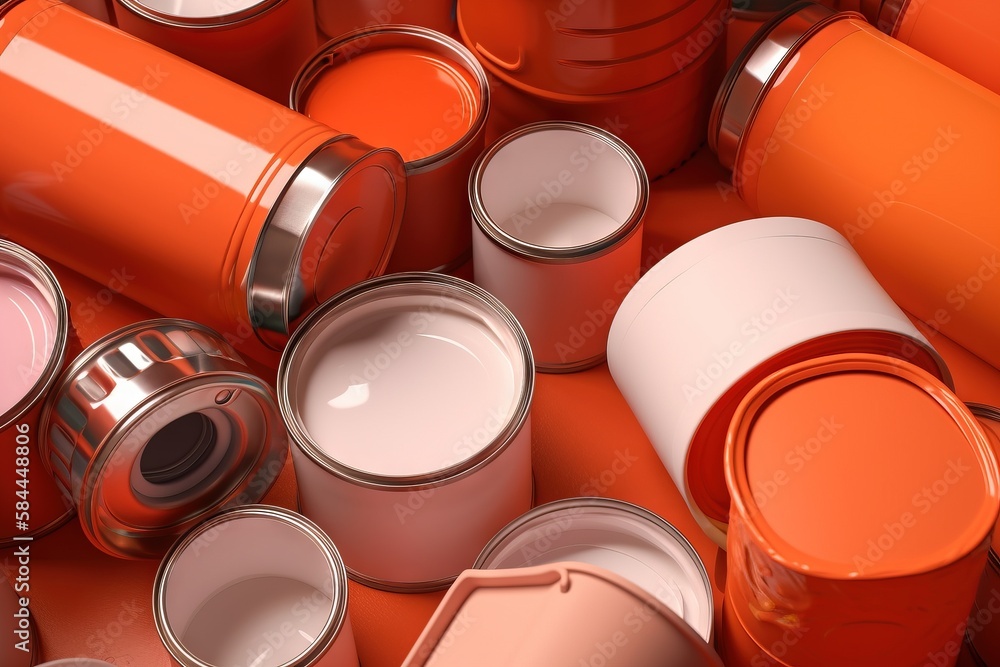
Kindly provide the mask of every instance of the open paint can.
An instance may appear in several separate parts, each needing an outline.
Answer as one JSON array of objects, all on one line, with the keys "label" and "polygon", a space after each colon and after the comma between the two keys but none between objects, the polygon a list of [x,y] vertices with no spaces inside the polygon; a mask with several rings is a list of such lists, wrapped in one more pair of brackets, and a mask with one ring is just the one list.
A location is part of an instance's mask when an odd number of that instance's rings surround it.
[{"label": "open paint can", "polygon": [[676,528],[648,510],[620,500],[597,498],[570,498],[538,506],[509,524],[486,545],[475,564],[474,568],[492,570],[529,567],[566,561],[582,562],[605,568],[630,581],[652,595],[685,622],[706,642],[712,642],[714,623],[712,584],[700,558],[689,542]]},{"label": "open paint can", "polygon": [[[830,667],[847,664],[869,667],[934,664],[946,667],[955,664],[988,555],[991,535],[1000,511],[1000,474],[986,435],[966,406],[937,378],[905,361],[881,355],[841,353],[787,366],[759,383],[745,396],[732,420],[725,451],[725,471],[733,502],[728,537],[725,621],[737,625],[720,633],[724,658],[732,665],[749,665],[760,650],[778,659],[778,664]],[[747,655],[748,642],[727,643],[728,636],[746,635],[760,648]]]},{"label": "open paint can", "polygon": [[525,333],[511,313],[492,295],[458,278],[432,273],[399,273],[367,281],[340,293],[317,310],[292,337],[278,372],[279,403],[294,444],[292,454],[298,485],[300,510],[321,526],[337,543],[352,579],[373,587],[401,591],[423,591],[444,588],[463,570],[471,566],[484,543],[507,523],[530,508],[532,494],[529,415],[534,383],[532,355]]},{"label": "open paint can", "polygon": [[15,546],[17,539],[41,537],[66,522],[73,515],[73,506],[65,500],[57,485],[45,474],[39,449],[40,436],[39,420],[44,400],[64,365],[70,336],[69,312],[63,291],[52,271],[37,256],[18,245],[0,239],[0,452],[0,493],[10,504],[9,510],[0,514],[0,548]]},{"label": "open paint can", "polygon": [[[966,631],[966,639],[973,653],[984,666],[989,667],[1000,665],[1000,606],[1000,531],[994,529],[987,565],[981,580],[975,603],[968,619]],[[970,402],[967,406],[980,423],[995,455],[1000,456],[1000,408]]]},{"label": "open paint can", "polygon": [[413,25],[431,29],[447,35],[454,35],[456,31],[455,17],[456,5],[455,0],[315,0],[315,8],[318,26],[323,33],[332,39],[356,30],[373,28],[392,24],[399,25]]},{"label": "open paint can", "polygon": [[181,534],[225,506],[255,503],[269,490],[286,462],[288,440],[273,390],[250,371],[244,362],[216,332],[185,320],[160,319],[138,323],[107,335],[87,348],[63,373],[46,402],[41,421],[43,462],[77,510],[85,534],[101,551],[124,558],[160,557]]},{"label": "open paint can", "polygon": [[657,598],[628,579],[600,567],[584,563],[564,562],[518,569],[490,571],[470,570],[463,572],[446,595],[405,661],[402,667],[506,667],[511,664],[526,667],[621,665],[637,667],[722,667],[722,663],[709,644]]},{"label": "open paint can", "polygon": [[610,324],[630,285],[639,272],[642,253],[642,222],[649,196],[649,182],[638,156],[616,136],[598,128],[578,123],[553,121],[527,125],[501,138],[477,161],[468,184],[474,219],[473,240],[475,282],[506,304],[524,327],[530,341],[537,370],[551,372],[568,372],[590,367],[604,361]]},{"label": "open paint can", "polygon": [[608,363],[612,375],[699,524],[724,549],[730,502],[722,462],[727,428],[739,402],[756,383],[782,367],[814,357],[843,352],[872,352],[906,359],[950,384],[950,376],[944,362],[875,280],[845,238],[824,224],[799,218],[774,217],[751,220],[725,226],[694,239],[658,262],[629,292],[612,323],[608,345]]},{"label": "open paint can", "polygon": [[212,667],[220,665],[252,665],[256,667],[357,667],[358,661],[348,610],[348,590],[345,569],[333,541],[314,523],[287,509],[263,505],[253,505],[222,511],[183,536],[163,559],[154,581],[153,612],[156,628],[176,667]]},{"label": "open paint can", "polygon": [[467,262],[470,254],[469,203],[466,193],[469,172],[485,145],[485,126],[490,104],[490,91],[485,72],[470,51],[450,37],[425,28],[405,25],[388,25],[349,33],[323,46],[300,70],[291,90],[290,106],[312,119],[351,134],[373,146],[394,148],[405,161],[406,201],[400,231],[387,271],[451,271]]}]

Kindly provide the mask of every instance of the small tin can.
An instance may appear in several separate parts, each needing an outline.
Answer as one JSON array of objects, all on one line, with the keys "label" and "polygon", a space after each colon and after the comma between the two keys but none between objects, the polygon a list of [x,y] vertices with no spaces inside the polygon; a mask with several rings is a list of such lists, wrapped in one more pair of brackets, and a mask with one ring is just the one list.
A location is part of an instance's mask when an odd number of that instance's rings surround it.
[{"label": "small tin can", "polygon": [[214,2],[199,0],[113,0],[112,4],[117,28],[203,67],[279,103],[285,103],[292,80],[301,65],[318,46],[313,0],[221,0]]},{"label": "small tin can", "polygon": [[39,447],[41,436],[39,420],[45,398],[64,366],[71,341],[68,306],[62,289],[51,269],[38,257],[22,247],[0,238],[0,385],[0,494],[11,507],[0,515],[0,549],[15,546],[18,540],[36,538],[46,534],[65,523],[73,515],[73,505],[66,502],[57,486],[44,472]]},{"label": "small tin can", "polygon": [[823,355],[849,351],[879,353],[907,359],[950,384],[952,379],[939,355],[870,274],[846,239],[825,224],[798,218],[761,218],[725,226],[690,241],[656,264],[630,291],[612,322],[608,345],[608,364],[613,377],[700,525],[723,549],[730,502],[722,462],[727,427],[741,398],[759,381],[788,364]]},{"label": "small tin can", "polygon": [[[795,630],[796,640],[775,656],[781,664],[826,667],[848,664],[863,666],[954,664],[989,551],[990,537],[1000,511],[1000,474],[987,438],[967,407],[937,378],[905,361],[881,355],[841,353],[790,365],[761,381],[742,399],[730,425],[725,454],[726,479],[732,498],[727,557],[727,622],[734,621],[761,648],[778,646]],[[753,664],[744,642],[722,647],[729,664]],[[930,660],[941,652],[941,662]]]},{"label": "small tin can", "polygon": [[389,25],[410,25],[424,27],[446,35],[455,36],[457,32],[456,23],[456,0],[315,0],[315,8],[319,29],[330,38],[336,38],[356,30],[367,29]]},{"label": "small tin can", "polygon": [[153,614],[156,628],[176,667],[211,667],[217,665],[252,665],[256,667],[357,667],[358,659],[348,611],[348,589],[345,568],[335,545],[319,527],[307,519],[287,509],[264,505],[252,505],[220,512],[181,537],[162,560],[153,585]]},{"label": "small tin can", "polygon": [[401,158],[391,149],[376,149],[318,123],[53,0],[21,0],[0,8],[0,99],[0,126],[19,128],[8,136],[0,153],[0,205],[5,215],[3,235],[99,283],[124,264],[135,269],[128,296],[162,315],[192,320],[213,328],[243,353],[275,367],[289,333],[308,311],[343,288],[384,271],[399,228],[405,192]]},{"label": "small tin can", "polygon": [[508,306],[527,332],[538,371],[568,372],[596,366],[605,359],[608,329],[630,282],[639,273],[642,251],[642,222],[649,197],[649,183],[639,159],[627,145],[605,130],[577,123],[552,121],[528,125],[501,138],[482,155],[472,171],[468,189],[473,211],[474,281]]},{"label": "small tin can", "polygon": [[687,623],[705,642],[712,643],[714,630],[713,594],[710,579],[702,561],[690,543],[676,528],[648,510],[620,500],[599,498],[570,498],[538,506],[509,524],[486,545],[473,566],[478,569],[498,570],[529,567],[566,561],[582,562],[605,568],[630,581],[654,597]]},{"label": "small tin can", "polygon": [[278,392],[281,409],[291,435],[301,512],[318,523],[338,544],[352,579],[373,587],[397,591],[426,591],[447,587],[461,571],[471,566],[484,543],[507,523],[529,509],[531,501],[530,414],[534,377],[530,346],[521,326],[496,298],[459,278],[429,273],[401,273],[374,279],[345,290],[318,309],[293,337],[279,367]]},{"label": "small tin can", "polygon": [[[1000,531],[995,528],[992,536],[988,560],[980,582],[974,605],[968,619],[965,632],[968,645],[980,664],[989,667],[1000,665],[1000,582]],[[976,403],[968,403],[967,406],[979,422],[996,456],[1000,456],[1000,408]]]},{"label": "small tin can", "polygon": [[[8,583],[7,579],[0,574],[0,631],[3,631],[4,640],[0,645],[0,663],[6,667],[32,667],[37,663],[39,652],[39,637],[34,618],[30,611],[28,593],[30,589],[30,555],[18,556],[18,551],[14,549],[9,556],[8,565],[13,583]],[[22,551],[30,550],[30,542],[24,542],[21,546]],[[18,573],[19,568],[24,568],[26,572]]]},{"label": "small tin can", "polygon": [[490,88],[483,68],[463,45],[448,36],[417,26],[390,25],[349,33],[324,46],[301,69],[291,90],[291,107],[317,121],[350,132],[371,145],[392,147],[404,158],[407,189],[405,209],[397,243],[388,264],[388,272],[429,271],[452,272],[468,260],[470,251],[469,204],[465,192],[471,167],[485,146],[485,126],[490,104]]},{"label": "small tin can", "polygon": [[759,33],[729,73],[713,109],[709,141],[723,164],[733,170],[731,194],[738,194],[758,215],[788,215],[821,220],[847,237],[886,292],[904,309],[927,322],[940,321],[942,333],[1000,368],[1000,279],[1000,226],[996,226],[995,184],[1000,181],[1000,97],[874,28],[855,12],[838,13],[817,4],[793,5]]},{"label": "small tin can", "polygon": [[[473,665],[484,667],[550,667],[554,665],[619,665],[675,667],[723,667],[715,651],[662,602],[641,587],[609,570],[585,563],[563,562],[519,569],[490,571],[466,570],[447,593],[405,661],[402,667],[462,667]],[[564,631],[539,632],[537,628],[552,628]]]},{"label": "small tin can", "polygon": [[883,0],[876,20],[871,20],[880,30],[996,93],[1000,93],[1000,72],[996,66],[1000,53],[1000,3],[975,0]]},{"label": "small tin can", "polygon": [[76,507],[87,538],[104,552],[124,558],[160,557],[180,534],[223,507],[256,502],[269,490],[287,457],[287,436],[272,388],[251,373],[239,356],[216,332],[190,321],[164,319],[142,322],[111,333],[88,347],[63,373],[45,404],[40,426],[43,462]]},{"label": "small tin can", "polygon": [[[513,0],[505,4],[501,13],[490,0],[459,0],[457,10],[462,39],[499,80],[524,90],[573,95],[609,95],[652,85],[679,72],[690,63],[687,39],[710,20],[726,21],[719,0],[671,0],[667,2],[637,3],[620,0],[596,0],[571,4],[561,0]],[[720,25],[718,29],[721,35],[726,26]]]}]

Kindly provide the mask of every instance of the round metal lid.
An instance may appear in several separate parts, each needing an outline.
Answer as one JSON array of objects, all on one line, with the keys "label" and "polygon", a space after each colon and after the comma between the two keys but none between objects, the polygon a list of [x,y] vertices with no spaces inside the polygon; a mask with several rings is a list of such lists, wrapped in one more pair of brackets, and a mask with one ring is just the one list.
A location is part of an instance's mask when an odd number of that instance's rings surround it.
[{"label": "round metal lid", "polygon": [[750,124],[763,97],[776,77],[802,44],[816,32],[834,20],[863,16],[852,12],[838,13],[824,6],[804,2],[797,3],[775,17],[761,28],[736,59],[726,76],[715,100],[709,124],[708,143],[726,169],[734,169],[740,144],[747,128]]},{"label": "round metal lid", "polygon": [[305,161],[277,202],[262,232],[250,266],[248,308],[257,336],[269,347],[280,351],[301,319],[322,303],[343,289],[384,272],[399,232],[405,200],[405,170],[402,158],[396,151],[386,148],[374,149],[351,135],[342,135],[325,144]]},{"label": "round metal lid", "polygon": [[39,428],[39,441],[43,462],[65,494],[75,502],[85,534],[98,548],[112,555],[128,558],[160,557],[181,533],[223,507],[257,502],[271,487],[285,463],[288,440],[273,390],[251,373],[233,349],[215,331],[185,320],[159,319],[128,326],[94,343],[65,370],[44,406]]},{"label": "round metal lid", "polygon": [[222,26],[254,18],[275,8],[287,0],[213,0],[209,2],[202,0],[118,0],[119,4],[130,11],[155,23],[186,28],[209,28]]}]

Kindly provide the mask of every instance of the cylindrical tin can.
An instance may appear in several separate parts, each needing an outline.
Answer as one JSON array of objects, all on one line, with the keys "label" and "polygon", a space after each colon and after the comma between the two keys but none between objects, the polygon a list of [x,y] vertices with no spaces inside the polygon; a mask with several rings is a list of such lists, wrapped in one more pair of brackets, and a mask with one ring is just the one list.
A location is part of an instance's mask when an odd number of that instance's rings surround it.
[{"label": "cylindrical tin can", "polygon": [[490,104],[490,92],[485,72],[470,52],[458,42],[445,35],[420,27],[391,25],[347,34],[321,48],[297,75],[291,91],[291,107],[317,121],[348,131],[374,146],[388,146],[399,152],[405,161],[407,188],[405,211],[397,243],[388,264],[388,271],[452,271],[468,260],[470,251],[469,202],[465,193],[472,164],[484,149],[486,120]]},{"label": "cylindrical tin can", "polygon": [[348,610],[348,587],[343,562],[334,543],[316,524],[287,509],[263,505],[254,505],[222,511],[181,537],[164,558],[157,573],[153,593],[153,616],[159,635],[171,655],[173,665],[183,667],[212,667],[216,665],[252,665],[256,667],[358,667],[357,653]]},{"label": "cylindrical tin can", "polygon": [[642,221],[649,197],[649,182],[637,155],[615,136],[596,127],[567,122],[544,122],[525,126],[501,138],[484,153],[473,168],[468,189],[473,213],[474,282],[504,302],[527,332],[538,371],[565,372],[586,369],[605,360],[609,324],[640,269],[642,250]]},{"label": "cylindrical tin can", "polygon": [[975,0],[882,0],[876,26],[887,34],[997,93],[1000,93],[1000,72],[996,66],[1000,56],[1000,3]]},{"label": "cylindrical tin can", "polygon": [[[38,631],[29,607],[29,599],[26,594],[30,591],[30,542],[24,542],[20,547],[25,554],[19,555],[17,549],[11,552],[9,563],[13,583],[8,583],[7,579],[0,574],[0,628],[5,638],[0,645],[0,663],[6,667],[33,667],[38,659],[39,649]],[[28,572],[27,576],[18,573],[19,567],[25,567]]]},{"label": "cylindrical tin can", "polygon": [[[988,555],[991,534],[1000,512],[1000,474],[987,438],[965,405],[938,379],[907,362],[880,355],[842,353],[793,364],[769,376],[745,395],[732,419],[725,452],[726,479],[732,496],[727,559],[727,622],[736,622],[759,647],[778,646],[792,629],[797,640],[773,657],[789,665],[884,667],[888,665],[923,665],[950,646],[961,647],[966,620]],[[738,644],[724,646],[724,658],[731,664],[753,664]],[[954,665],[958,650],[934,664]]]},{"label": "cylindrical tin can", "polygon": [[427,273],[402,273],[371,280],[344,291],[314,312],[292,338],[279,366],[278,392],[281,409],[291,435],[301,511],[319,524],[338,544],[352,579],[373,587],[399,591],[423,591],[446,587],[461,571],[471,566],[484,543],[507,523],[529,509],[531,503],[530,414],[534,377],[530,346],[521,326],[498,300],[476,286],[453,277]]},{"label": "cylindrical tin can", "polygon": [[160,557],[180,534],[223,507],[257,502],[275,481],[287,457],[287,436],[272,388],[251,373],[237,354],[216,332],[191,322],[163,319],[139,323],[112,333],[88,347],[63,373],[45,404],[40,424],[42,460],[76,507],[86,536],[102,551],[122,558]]},{"label": "cylindrical tin can", "polygon": [[848,242],[833,229],[814,221],[796,218],[762,218],[728,225],[694,239],[656,264],[629,292],[612,323],[608,345],[608,363],[612,375],[694,515],[709,536],[724,548],[730,502],[722,460],[727,429],[739,401],[756,383],[786,365],[829,354],[845,352],[871,352],[906,359],[951,384],[945,363],[874,279]]},{"label": "cylindrical tin can", "polygon": [[338,290],[383,271],[399,228],[404,190],[400,157],[391,149],[373,149],[186,62],[51,0],[24,0],[8,6],[0,31],[0,125],[13,128],[0,155],[0,208],[6,219],[2,234],[98,282],[125,263],[136,268],[129,296],[158,312],[200,322],[218,331],[243,352],[274,364],[288,334],[303,315]]},{"label": "cylindrical tin can", "polygon": [[674,527],[650,511],[620,500],[599,498],[571,498],[548,503],[535,508],[510,523],[486,545],[476,561],[474,568],[492,570],[527,567],[564,561],[583,562],[605,568],[630,581],[654,597],[687,623],[704,641],[712,643],[714,629],[714,606],[711,582],[702,560],[686,538]]},{"label": "cylindrical tin can", "polygon": [[[469,570],[463,572],[446,595],[404,662],[402,667],[464,667],[471,664],[483,667],[550,667],[554,665],[658,665],[664,667],[723,667],[715,651],[657,598],[624,577],[600,567],[584,563],[562,562],[523,569],[491,571]],[[574,630],[557,632],[537,632],[538,627]],[[479,624],[488,624],[490,628],[476,631]]]},{"label": "cylindrical tin can", "polygon": [[[974,605],[967,621],[965,632],[968,643],[975,657],[986,667],[994,667],[1000,664],[1000,580],[1000,531],[994,529],[987,565],[982,576]],[[1000,409],[983,404],[969,403],[968,407],[983,428],[995,455],[1000,456]]]},{"label": "cylindrical tin can", "polygon": [[110,23],[114,15],[113,0],[69,0],[67,4],[97,19],[106,23]]},{"label": "cylindrical tin can", "polygon": [[296,72],[319,44],[312,0],[221,0],[212,4],[201,0],[112,0],[116,25],[122,30],[280,103],[284,103]]},{"label": "cylindrical tin can", "polygon": [[60,526],[72,516],[73,508],[44,471],[39,450],[40,433],[39,420],[45,398],[64,366],[70,341],[69,311],[63,291],[51,269],[32,253],[12,243],[0,239],[0,458],[0,495],[9,506],[0,515],[0,549],[15,546],[18,540],[40,537]]},{"label": "cylindrical tin can", "polygon": [[457,9],[460,30],[464,41],[497,78],[507,84],[527,90],[572,95],[604,95],[620,93],[654,84],[683,70],[691,61],[686,40],[709,20],[728,20],[718,0],[674,0],[652,3],[632,3],[620,0],[599,0],[569,3],[562,0],[514,0],[506,3],[501,12],[490,0],[460,0]]},{"label": "cylindrical tin can", "polygon": [[1000,368],[1000,351],[995,343],[1000,334],[1000,280],[992,280],[1000,271],[1000,233],[991,194],[1000,178],[1000,98],[907,46],[889,38],[852,13],[835,14],[817,5],[796,6],[756,37],[756,46],[746,51],[718,93],[709,139],[724,165],[734,168],[734,190],[758,213],[802,216],[822,221],[840,231],[850,241],[884,288],[903,308],[926,321],[943,320],[941,332]]},{"label": "cylindrical tin can", "polygon": [[709,112],[724,72],[726,15],[728,2],[724,0],[718,4],[718,15],[702,24],[684,40],[684,62],[678,73],[646,86],[618,93],[601,95],[562,94],[536,89],[529,90],[500,82],[492,89],[492,107],[487,139],[491,143],[504,134],[526,124],[555,119],[574,121],[600,127],[619,137],[639,155],[650,178],[662,176],[691,156],[703,143]]},{"label": "cylindrical tin can", "polygon": [[329,38],[337,38],[355,30],[370,29],[388,25],[412,25],[431,29],[437,32],[452,36],[457,35],[456,20],[456,0],[315,0],[315,10],[320,30]]}]

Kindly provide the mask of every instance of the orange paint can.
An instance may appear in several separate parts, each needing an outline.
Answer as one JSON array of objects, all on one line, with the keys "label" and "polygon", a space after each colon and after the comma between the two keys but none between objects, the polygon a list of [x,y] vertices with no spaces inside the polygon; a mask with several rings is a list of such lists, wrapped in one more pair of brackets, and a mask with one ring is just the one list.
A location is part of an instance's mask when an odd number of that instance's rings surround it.
[{"label": "orange paint can", "polygon": [[98,282],[125,264],[136,269],[128,295],[161,314],[204,323],[246,354],[276,366],[280,350],[301,318],[338,290],[383,271],[398,232],[405,186],[400,156],[390,149],[375,149],[351,136],[337,132],[52,0],[27,0],[8,6],[0,28],[0,125],[12,128],[0,157],[0,207],[6,220],[0,233]]},{"label": "orange paint can", "polygon": [[[1000,665],[1000,607],[1000,531],[994,530],[987,566],[982,576],[974,605],[964,628],[967,640],[972,652],[982,665],[989,667]],[[995,455],[1000,456],[1000,411],[997,407],[969,402],[968,407],[980,422],[993,450]]]},{"label": "orange paint can", "polygon": [[454,272],[471,257],[471,213],[467,190],[471,167],[485,147],[485,127],[491,99],[486,74],[473,55],[460,43],[443,34],[415,26],[392,25],[350,33],[322,47],[300,71],[291,90],[291,107],[316,121],[348,131],[371,145],[393,147],[404,158],[407,187],[406,206],[397,244],[388,264],[389,272],[414,271]]},{"label": "orange paint can", "polygon": [[455,36],[457,32],[455,13],[456,5],[455,0],[315,0],[315,10],[320,30],[329,38],[336,38],[356,30],[374,28],[387,25],[411,25],[423,27],[445,34]]},{"label": "orange paint can", "polygon": [[280,103],[285,102],[294,74],[318,44],[313,4],[312,0],[219,0],[215,2],[200,0],[113,0],[114,20],[120,29],[229,79]]},{"label": "orange paint can", "polygon": [[1000,94],[1000,69],[996,66],[1000,55],[1000,3],[980,0],[882,0],[876,23],[882,31],[995,92]]},{"label": "orange paint can", "polygon": [[808,4],[795,6],[760,33],[731,70],[716,101],[708,139],[724,165],[733,169],[733,187],[719,186],[722,197],[737,193],[759,214],[803,216],[836,228],[850,241],[880,283],[901,307],[927,322],[938,322],[943,333],[999,368],[1000,304],[1000,235],[992,194],[1000,178],[1000,97],[878,31],[859,16]]},{"label": "orange paint can", "polygon": [[987,559],[991,536],[1000,508],[1000,474],[986,435],[966,406],[939,380],[907,362],[878,355],[854,354],[824,357],[784,368],[760,383],[739,405],[730,427],[725,454],[726,478],[733,501],[728,535],[725,630],[720,633],[727,665],[763,664],[816,666],[953,665],[961,648],[966,619]]}]

